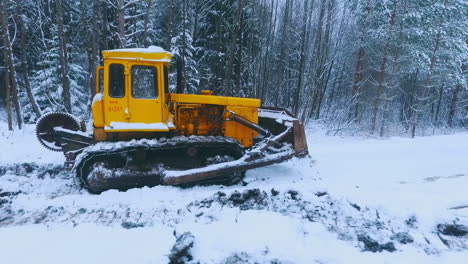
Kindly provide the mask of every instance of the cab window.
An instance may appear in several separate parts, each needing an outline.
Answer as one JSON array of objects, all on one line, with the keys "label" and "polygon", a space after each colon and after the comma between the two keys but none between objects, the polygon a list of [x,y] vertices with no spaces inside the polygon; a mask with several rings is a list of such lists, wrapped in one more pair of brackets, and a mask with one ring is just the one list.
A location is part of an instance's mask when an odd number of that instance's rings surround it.
[{"label": "cab window", "polygon": [[154,99],[158,97],[157,72],[156,68],[151,66],[136,65],[132,67],[132,97],[139,99]]},{"label": "cab window", "polygon": [[123,98],[125,95],[125,79],[124,66],[121,64],[111,64],[109,67],[109,95],[114,98]]}]

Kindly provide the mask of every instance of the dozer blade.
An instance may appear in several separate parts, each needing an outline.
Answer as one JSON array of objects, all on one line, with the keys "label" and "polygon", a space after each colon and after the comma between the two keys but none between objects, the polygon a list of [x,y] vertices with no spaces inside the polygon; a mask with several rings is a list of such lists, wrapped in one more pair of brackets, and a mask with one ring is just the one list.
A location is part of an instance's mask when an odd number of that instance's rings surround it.
[{"label": "dozer blade", "polygon": [[296,157],[303,157],[308,155],[308,149],[305,132],[304,126],[302,122],[298,119],[291,113],[285,109],[272,107],[264,107],[259,109],[259,125],[264,128],[268,129],[272,134],[277,135],[283,132],[288,128],[292,128],[292,131],[285,137],[284,142],[290,143],[293,147]]},{"label": "dozer blade", "polygon": [[259,123],[258,125],[232,112],[229,119],[252,129],[267,137],[261,142],[256,145],[238,160],[211,165],[202,168],[198,168],[182,171],[165,171],[165,175],[162,180],[162,183],[168,185],[181,185],[204,181],[221,177],[234,173],[243,172],[250,169],[258,168],[285,161],[294,157],[302,157],[307,155],[308,151],[305,133],[303,124],[288,111],[280,108],[261,108],[259,111]]}]

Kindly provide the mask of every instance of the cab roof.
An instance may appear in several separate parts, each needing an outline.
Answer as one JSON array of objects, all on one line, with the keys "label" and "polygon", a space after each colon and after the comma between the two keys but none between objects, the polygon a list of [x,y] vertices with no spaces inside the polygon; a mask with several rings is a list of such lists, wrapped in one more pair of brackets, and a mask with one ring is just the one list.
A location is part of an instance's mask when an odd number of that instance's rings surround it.
[{"label": "cab roof", "polygon": [[134,60],[156,61],[161,62],[170,63],[172,58],[172,54],[164,50],[163,48],[155,46],[151,46],[147,48],[131,48],[121,49],[107,50],[102,52],[104,59],[113,59]]}]

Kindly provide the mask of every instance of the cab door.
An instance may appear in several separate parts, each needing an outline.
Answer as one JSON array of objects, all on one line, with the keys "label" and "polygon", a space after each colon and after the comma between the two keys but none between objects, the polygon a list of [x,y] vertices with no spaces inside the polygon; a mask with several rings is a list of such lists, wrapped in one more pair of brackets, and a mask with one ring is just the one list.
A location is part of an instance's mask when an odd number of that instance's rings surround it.
[{"label": "cab door", "polygon": [[129,121],[129,116],[126,110],[128,107],[127,90],[127,80],[126,75],[128,75],[128,71],[126,69],[126,62],[112,62],[107,65],[104,79],[105,93],[104,107],[105,119],[105,129],[110,131],[117,130],[120,124],[125,123]]},{"label": "cab door", "polygon": [[141,62],[138,62],[129,64],[130,80],[128,102],[128,112],[130,116],[130,123],[134,124],[139,131],[168,131],[168,128],[163,119],[163,113],[164,99],[161,90],[162,81],[159,79],[161,67],[158,65]]}]

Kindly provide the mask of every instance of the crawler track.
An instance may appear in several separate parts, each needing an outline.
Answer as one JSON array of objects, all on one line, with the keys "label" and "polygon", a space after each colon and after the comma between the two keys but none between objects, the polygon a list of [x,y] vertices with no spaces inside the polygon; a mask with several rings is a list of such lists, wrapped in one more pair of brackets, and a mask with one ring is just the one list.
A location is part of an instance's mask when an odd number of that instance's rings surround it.
[{"label": "crawler track", "polygon": [[[235,139],[218,136],[180,136],[172,138],[165,138],[149,140],[134,140],[127,142],[114,142],[100,143],[86,149],[77,158],[74,168],[84,187],[94,194],[110,189],[126,190],[131,188],[156,185],[161,184],[166,170],[184,170],[198,168],[217,163],[238,159],[244,155],[244,148]],[[236,173],[224,175],[215,179],[210,179],[210,183],[214,182],[227,183],[241,179],[245,172],[236,172]],[[202,181],[190,183],[194,184],[205,183]]]}]

